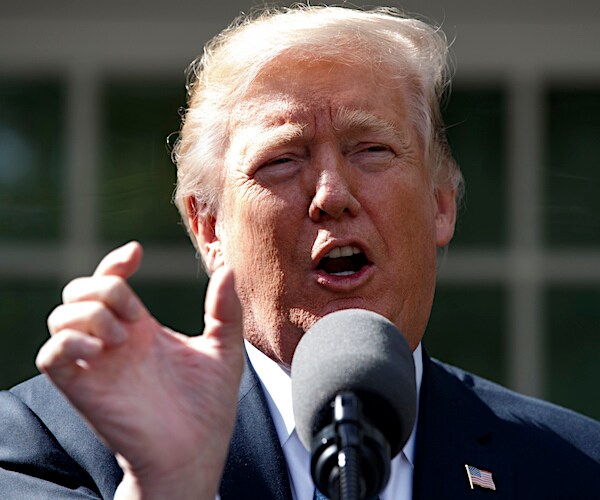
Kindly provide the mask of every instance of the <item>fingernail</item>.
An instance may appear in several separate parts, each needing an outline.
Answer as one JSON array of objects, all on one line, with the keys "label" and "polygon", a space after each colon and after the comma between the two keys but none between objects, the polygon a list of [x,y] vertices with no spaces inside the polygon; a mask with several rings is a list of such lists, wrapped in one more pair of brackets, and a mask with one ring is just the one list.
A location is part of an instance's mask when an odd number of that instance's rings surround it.
[{"label": "fingernail", "polygon": [[135,321],[139,319],[141,312],[141,307],[138,301],[135,297],[131,297],[126,307],[126,319],[129,321]]},{"label": "fingernail", "polygon": [[114,323],[112,328],[111,335],[111,339],[113,343],[118,344],[125,342],[128,338],[128,333],[124,327],[118,323]]}]

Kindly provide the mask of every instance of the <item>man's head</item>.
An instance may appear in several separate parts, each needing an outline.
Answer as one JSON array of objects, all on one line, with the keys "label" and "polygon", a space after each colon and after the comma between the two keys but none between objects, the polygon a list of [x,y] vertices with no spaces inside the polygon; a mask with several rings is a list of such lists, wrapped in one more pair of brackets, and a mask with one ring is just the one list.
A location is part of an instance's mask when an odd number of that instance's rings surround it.
[{"label": "man's head", "polygon": [[401,329],[414,349],[421,338],[429,316],[434,291],[436,248],[447,245],[453,235],[456,197],[462,178],[448,150],[438,105],[446,80],[447,45],[440,32],[421,22],[401,17],[387,10],[365,12],[333,7],[306,7],[265,14],[254,21],[242,21],[212,40],[200,61],[192,65],[188,107],[176,153],[178,168],[177,204],[209,271],[225,264],[233,269],[244,312],[246,337],[275,360],[289,363],[301,334],[324,314],[341,308],[362,307],[385,315]]}]

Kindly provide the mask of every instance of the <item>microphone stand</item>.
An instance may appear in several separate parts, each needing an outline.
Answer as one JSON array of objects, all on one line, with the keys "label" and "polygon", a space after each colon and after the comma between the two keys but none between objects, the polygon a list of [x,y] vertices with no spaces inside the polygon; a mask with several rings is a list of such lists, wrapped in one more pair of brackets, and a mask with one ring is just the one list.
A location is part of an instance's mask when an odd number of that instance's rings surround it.
[{"label": "microphone stand", "polygon": [[354,392],[344,392],[337,395],[333,403],[333,422],[324,428],[314,436],[312,444],[311,473],[318,489],[332,500],[366,500],[374,497],[386,486],[390,473],[390,448],[385,437],[363,416],[361,400]]}]

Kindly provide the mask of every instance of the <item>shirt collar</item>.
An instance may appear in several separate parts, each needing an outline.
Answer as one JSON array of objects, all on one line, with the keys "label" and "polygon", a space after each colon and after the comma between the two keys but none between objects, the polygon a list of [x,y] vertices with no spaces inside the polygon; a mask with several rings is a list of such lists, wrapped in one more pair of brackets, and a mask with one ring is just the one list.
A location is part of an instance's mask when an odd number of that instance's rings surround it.
[{"label": "shirt collar", "polygon": [[[247,341],[245,341],[246,350],[251,363],[261,382],[282,448],[290,437],[295,428],[295,423],[293,411],[290,371],[271,359]],[[420,391],[423,369],[421,342],[413,353],[417,394],[417,410],[419,406]],[[403,449],[404,454],[411,464],[414,464],[415,438],[416,434],[417,418],[411,434]]]}]

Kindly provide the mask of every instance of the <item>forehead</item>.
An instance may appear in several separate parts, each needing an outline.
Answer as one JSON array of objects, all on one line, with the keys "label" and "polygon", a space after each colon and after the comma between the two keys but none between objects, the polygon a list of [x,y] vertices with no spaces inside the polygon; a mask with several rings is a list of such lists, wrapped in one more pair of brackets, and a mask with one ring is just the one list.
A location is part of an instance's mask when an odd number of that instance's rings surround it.
[{"label": "forehead", "polygon": [[318,121],[326,121],[339,128],[349,124],[353,126],[369,126],[378,123],[392,125],[396,128],[405,128],[407,101],[403,82],[395,80],[382,70],[376,71],[370,66],[353,66],[327,61],[276,61],[266,66],[252,83],[232,114],[230,121],[232,132],[239,127],[262,128],[276,127],[292,123],[311,128],[318,125]]}]

